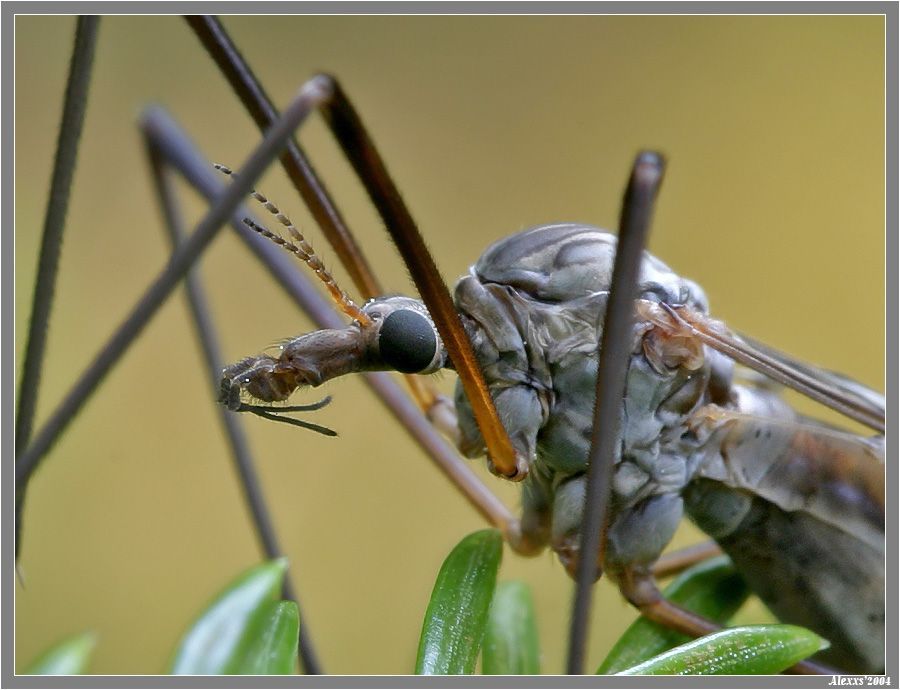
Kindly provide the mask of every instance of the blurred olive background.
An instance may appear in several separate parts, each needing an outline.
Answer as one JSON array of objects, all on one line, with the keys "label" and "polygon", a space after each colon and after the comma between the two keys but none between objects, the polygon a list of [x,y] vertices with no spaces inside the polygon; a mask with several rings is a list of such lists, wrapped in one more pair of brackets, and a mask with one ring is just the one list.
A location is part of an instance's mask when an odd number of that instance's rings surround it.
[{"label": "blurred olive background", "polygon": [[[318,69],[338,75],[366,121],[449,282],[465,271],[491,241],[536,223],[572,219],[614,228],[630,163],[639,148],[659,148],[670,162],[655,218],[651,248],[671,266],[705,286],[715,314],[767,343],[882,388],[884,347],[883,216],[883,23],[880,17],[232,17],[225,24],[280,106]],[[16,587],[16,658],[19,666],[68,633],[91,629],[100,634],[93,673],[161,673],[187,623],[217,589],[260,558],[213,405],[213,395],[180,291],[165,306],[47,458],[29,489],[21,564],[27,588]],[[459,538],[483,524],[373,399],[360,380],[327,383],[334,402],[314,419],[341,432],[336,440],[254,418],[244,420],[308,624],[326,670],[333,673],[410,673],[422,616],[439,563]],[[67,228],[38,409],[40,425],[165,262],[167,247],[136,124],[142,108],[156,101],[171,110],[211,160],[239,166],[260,137],[186,24],[176,17],[104,19]],[[74,18],[16,18],[16,346],[22,353]],[[229,361],[311,328],[234,237],[224,232],[203,259],[202,271]],[[316,118],[300,135],[391,291],[409,291],[406,273],[324,126]],[[561,672],[572,584],[551,554],[525,560],[507,553],[501,576],[529,581],[537,599],[546,672]],[[605,581],[595,602],[589,667],[594,667],[634,614]],[[329,265],[345,276],[282,174],[274,167],[258,185],[302,225]],[[185,192],[185,207],[193,224],[205,208],[192,192]],[[516,488],[484,475],[515,506]],[[318,400],[323,390],[296,395],[296,402]],[[688,529],[681,542],[699,538]]]}]

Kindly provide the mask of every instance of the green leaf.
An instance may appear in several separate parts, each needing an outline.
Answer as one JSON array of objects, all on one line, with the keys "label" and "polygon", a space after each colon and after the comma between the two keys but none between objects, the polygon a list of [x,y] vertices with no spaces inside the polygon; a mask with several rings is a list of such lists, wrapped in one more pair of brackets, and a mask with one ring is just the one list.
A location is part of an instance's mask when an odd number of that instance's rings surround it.
[{"label": "green leaf", "polygon": [[502,537],[497,530],[483,530],[466,536],[451,552],[440,569],[427,609],[420,639],[415,672],[423,675],[446,674],[473,674],[484,633],[489,609],[496,584],[496,579],[502,553]]},{"label": "green leaf", "polygon": [[[725,624],[743,604],[751,592],[727,556],[719,556],[702,562],[684,572],[663,591],[666,598],[710,620]],[[690,637],[640,616],[618,640],[598,669],[597,674],[612,674],[624,670],[680,644],[690,641]]]},{"label": "green leaf", "polygon": [[532,597],[528,586],[521,582],[505,582],[498,585],[491,604],[482,652],[482,672],[487,675],[519,675],[540,673],[540,656],[538,634]]},{"label": "green leaf", "polygon": [[84,673],[96,643],[96,637],[93,633],[87,632],[68,638],[46,651],[29,665],[24,673],[36,675],[75,675]]},{"label": "green leaf", "polygon": [[783,624],[740,627],[727,629],[679,646],[617,675],[753,675],[778,673],[828,646],[828,642],[805,628]]},{"label": "green leaf", "polygon": [[172,668],[172,674],[199,674],[210,675],[239,673],[248,651],[255,643],[254,633],[272,613],[272,602],[280,590],[287,563],[285,559],[277,559],[255,567],[246,572],[224,590],[203,612],[184,636],[178,648]]},{"label": "green leaf", "polygon": [[266,615],[260,616],[256,624],[249,625],[245,636],[251,641],[236,672],[241,674],[256,675],[286,675],[294,673],[297,656],[299,633],[299,611],[296,603],[291,601],[281,601],[266,605],[268,610]]}]

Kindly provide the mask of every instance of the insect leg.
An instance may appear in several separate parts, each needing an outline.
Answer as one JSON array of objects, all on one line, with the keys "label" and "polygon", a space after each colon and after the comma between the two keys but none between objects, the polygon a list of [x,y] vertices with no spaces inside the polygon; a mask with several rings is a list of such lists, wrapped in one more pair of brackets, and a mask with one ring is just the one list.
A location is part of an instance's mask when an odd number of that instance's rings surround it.
[{"label": "insect leg", "polygon": [[626,369],[631,346],[631,335],[639,269],[656,195],[664,173],[664,158],[657,153],[643,152],[635,160],[625,193],[620,217],[618,242],[614,264],[612,282],[600,346],[596,393],[585,497],[584,518],[580,542],[575,594],[571,619],[567,673],[580,674],[583,668],[593,584],[599,573],[598,563],[603,563],[613,469],[620,450],[621,405],[624,396]]},{"label": "insect leg", "polygon": [[[265,499],[247,438],[237,418],[225,408],[217,406],[222,424],[229,442],[232,458],[260,545],[267,559],[279,558],[284,553],[279,544],[273,520]],[[187,296],[197,334],[210,374],[211,383],[214,387],[219,381],[222,360],[221,351],[204,292],[195,268],[185,278]],[[181,215],[178,210],[170,173],[160,147],[155,147],[151,138],[144,134],[155,184],[165,219],[165,224],[173,249],[186,240]],[[309,674],[320,674],[322,670],[311,640],[309,622],[304,615],[304,624],[299,633],[298,653],[302,669]],[[284,578],[281,596],[296,603],[299,610],[304,611],[288,577]]]},{"label": "insect leg", "polygon": [[330,76],[319,75],[330,84],[330,97],[322,105],[321,110],[333,134],[353,167],[385,224],[407,267],[436,325],[472,407],[496,474],[515,480],[525,479],[529,460],[517,454],[500,420],[467,334],[463,328],[450,295],[400,194],[356,111],[336,80]]},{"label": "insect leg", "polygon": [[[383,294],[383,289],[328,191],[310,163],[304,151],[292,136],[280,158],[283,168],[343,264],[347,268],[356,287],[367,298]],[[278,113],[261,84],[217,17],[207,16],[186,16],[186,21],[204,46],[261,131],[268,129],[277,118]]]},{"label": "insect leg", "polygon": [[[282,165],[360,292],[367,299],[383,294],[383,289],[324,184],[318,176],[299,144],[292,138],[281,158]],[[187,20],[259,127],[263,132],[275,119],[278,114],[262,86],[218,19],[210,16],[188,16]],[[447,416],[452,407],[448,399],[426,380],[410,374],[406,379],[413,395],[422,410],[446,433],[452,434],[455,427],[455,420],[448,420]]]},{"label": "insect leg", "polygon": [[[382,287],[345,220],[300,145],[292,137],[280,158],[282,166],[361,294],[367,299],[385,294]],[[259,128],[263,132],[274,122],[278,114],[266,92],[217,17],[209,16],[187,16],[186,20],[217,65]],[[425,379],[415,375],[407,375],[405,380],[419,406],[430,418],[443,419],[452,405],[438,390]],[[454,425],[440,422],[438,427],[452,429]]]},{"label": "insect leg", "polygon": [[151,284],[113,335],[82,374],[28,446],[16,458],[15,478],[16,494],[21,497],[34,471],[42,459],[77,415],[83,405],[165,301],[199,256],[208,246],[256,179],[279,151],[289,135],[309,113],[327,92],[327,84],[317,78],[305,84],[285,111],[284,116],[271,128],[262,142],[248,159],[244,169],[244,177],[226,190],[209,210],[187,241],[176,250],[158,276]]},{"label": "insect leg", "polygon": [[677,574],[700,562],[721,554],[722,550],[715,541],[710,540],[665,554],[658,559],[651,569],[655,578],[662,578]]},{"label": "insect leg", "polygon": [[99,18],[83,16],[78,18],[56,153],[42,237],[38,269],[20,386],[16,420],[15,449],[18,454],[30,439],[40,379],[40,374],[60,252],[65,218],[85,112]]},{"label": "insect leg", "polygon": [[[438,307],[424,294],[425,299],[446,343],[460,352],[453,359],[463,381],[471,381],[468,394],[488,431],[485,435],[496,467],[505,475],[514,475],[513,451],[472,354],[468,338],[459,323],[448,294],[406,208],[352,107],[337,85],[332,83],[337,92],[334,106],[325,112],[338,140],[350,158],[390,230],[397,226],[411,229],[420,248],[418,256],[431,272],[416,285],[437,283]],[[367,296],[381,294],[381,289],[330,196],[298,145],[292,140],[281,159],[286,171],[362,293]],[[218,20],[213,17],[188,17],[187,21],[210,53],[261,129],[268,127],[276,115],[276,111],[259,83]],[[447,399],[417,377],[406,377],[419,405],[441,430],[452,438],[456,432],[456,422],[452,406]],[[470,480],[461,485],[458,478],[467,473],[467,469],[457,457],[444,471],[458,477],[454,481],[473,503],[481,502],[482,490],[475,491]],[[508,534],[518,534],[518,524],[506,510],[502,528]],[[353,150],[364,151],[374,163],[374,171],[354,160]],[[412,274],[416,278],[418,262],[403,251],[404,243],[399,245]],[[379,200],[389,197],[399,202],[399,207],[384,212]],[[349,127],[334,127],[335,116],[339,123],[350,123]]]},{"label": "insect leg", "polygon": [[[658,588],[653,575],[648,569],[635,567],[627,569],[621,573],[618,582],[619,588],[623,596],[640,611],[643,616],[655,622],[693,637],[701,637],[721,630],[722,626],[666,599]],[[808,674],[837,675],[838,671],[819,663],[807,660],[799,663],[790,668],[788,672]]]},{"label": "insect leg", "polygon": [[[23,365],[17,404],[14,448],[17,456],[25,448],[31,437],[46,343],[47,330],[53,298],[69,195],[87,103],[87,98],[99,17],[78,17],[65,98],[43,231],[28,334],[23,359]],[[24,487],[15,498],[15,555],[17,559],[21,546],[21,513],[24,503]]]},{"label": "insect leg", "polygon": [[[426,454],[484,518],[503,533],[513,549],[531,551],[530,547],[524,544],[519,522],[507,507],[490,490],[438,433],[390,375],[383,373],[369,373],[363,378],[376,395],[400,423],[404,425]],[[300,308],[314,320],[320,328],[341,328],[344,324],[329,302],[312,286],[306,275],[298,271],[286,253],[245,227],[241,220],[250,213],[242,209],[232,217],[232,226],[251,251],[267,268],[276,280]],[[206,196],[213,198],[221,187],[221,181],[190,140],[164,111],[155,108],[144,115],[142,125],[147,135],[165,150],[166,157],[182,174]]]}]

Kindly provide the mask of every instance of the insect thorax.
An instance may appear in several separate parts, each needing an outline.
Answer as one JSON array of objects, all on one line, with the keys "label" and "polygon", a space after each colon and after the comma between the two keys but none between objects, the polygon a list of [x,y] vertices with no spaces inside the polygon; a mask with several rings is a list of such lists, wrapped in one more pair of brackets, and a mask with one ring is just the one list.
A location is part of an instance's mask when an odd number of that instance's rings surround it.
[{"label": "insect thorax", "polygon": [[[611,280],[616,238],[592,226],[570,224],[535,227],[492,245],[456,286],[456,300],[504,424],[518,450],[533,461],[524,494],[524,525],[544,532],[564,561],[579,526],[596,385],[597,355]],[[652,558],[663,547],[683,514],[679,493],[693,474],[692,459],[698,442],[685,424],[690,415],[715,397],[715,390],[729,390],[731,366],[701,346],[690,356],[667,349],[647,322],[636,325],[622,413],[622,459],[616,468],[613,490],[619,513],[640,504],[656,516],[660,545],[642,539],[629,545],[628,560],[635,558],[636,543]],[[697,285],[676,275],[663,263],[647,253],[640,272],[640,298],[706,312],[706,296]],[[457,400],[463,452],[471,457],[484,454],[483,443],[464,396],[458,387]],[[611,532],[611,549],[615,557],[617,537]]]}]

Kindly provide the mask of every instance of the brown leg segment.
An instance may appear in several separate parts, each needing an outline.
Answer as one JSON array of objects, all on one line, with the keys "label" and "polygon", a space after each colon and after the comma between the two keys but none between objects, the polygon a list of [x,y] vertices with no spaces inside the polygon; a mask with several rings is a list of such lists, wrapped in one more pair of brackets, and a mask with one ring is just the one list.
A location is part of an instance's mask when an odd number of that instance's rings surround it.
[{"label": "brown leg segment", "polygon": [[653,577],[659,579],[675,575],[698,563],[721,554],[722,550],[714,541],[710,540],[665,554],[657,560],[652,567]]},{"label": "brown leg segment", "polygon": [[[632,568],[624,572],[618,581],[621,594],[648,619],[682,633],[694,637],[701,637],[721,630],[724,627],[665,599],[656,584],[654,577],[649,571]],[[821,675],[840,675],[840,671],[816,662],[805,660],[788,669],[786,673]]]},{"label": "brown leg segment", "polygon": [[325,74],[315,78],[328,86],[329,98],[322,102],[320,109],[333,134],[362,182],[392,237],[439,331],[470,402],[496,472],[509,479],[522,480],[528,472],[527,460],[517,454],[499,418],[468,337],[460,321],[451,297],[401,196],[357,113],[336,80]]},{"label": "brown leg segment", "polygon": [[[298,143],[292,137],[280,158],[285,171],[333,248],[362,296],[367,299],[384,294],[384,290],[366,259],[363,251],[324,183]],[[188,16],[186,20],[208,51],[260,129],[264,131],[277,119],[278,113],[264,89],[218,19],[210,16]],[[422,411],[430,418],[434,415],[433,408],[441,406],[441,395],[427,379],[414,375],[405,376],[413,397]],[[437,425],[443,431],[444,425]]]},{"label": "brown leg segment", "polygon": [[[380,285],[337,207],[303,151],[292,138],[281,158],[286,171],[362,294],[371,297],[383,293]],[[369,163],[374,163],[375,173],[362,161],[354,161],[360,177],[391,229],[399,226],[408,231],[415,226],[361,122],[337,84],[327,77],[320,77],[319,81],[327,82],[328,101],[324,106],[326,117],[333,126],[335,118],[344,126],[336,129],[336,137],[351,159],[355,143],[362,142]],[[211,17],[188,17],[187,21],[200,38],[261,129],[266,129],[278,115],[271,102],[218,20]],[[429,456],[489,522],[503,531],[514,550],[533,551],[525,543],[517,520],[491,493],[458,456],[453,458],[443,449],[435,450],[433,441],[428,448]],[[442,430],[453,430],[455,425],[440,394],[428,381],[416,376],[407,376],[407,381],[417,405]],[[512,457],[511,446],[487,396],[488,415],[492,411],[495,423],[485,437],[505,448],[494,455],[501,460]],[[444,318],[445,327],[454,331],[453,341],[467,338],[457,320]],[[512,461],[508,460],[502,464],[504,474],[515,474]],[[436,320],[441,320],[442,312],[429,304],[429,309]],[[386,196],[396,203],[383,204]]]}]

